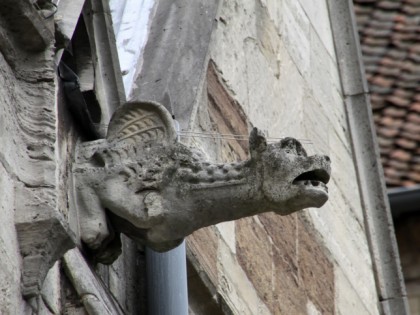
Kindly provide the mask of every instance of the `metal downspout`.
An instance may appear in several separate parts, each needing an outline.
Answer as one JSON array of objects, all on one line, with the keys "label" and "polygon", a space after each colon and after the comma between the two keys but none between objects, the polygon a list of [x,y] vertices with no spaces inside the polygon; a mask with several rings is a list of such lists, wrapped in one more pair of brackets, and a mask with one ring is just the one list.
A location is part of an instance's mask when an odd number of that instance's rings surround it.
[{"label": "metal downspout", "polygon": [[146,251],[147,286],[148,315],[188,315],[188,309],[187,277],[186,266],[186,258],[185,241],[180,245],[174,249],[164,253],[159,253],[147,248]]},{"label": "metal downspout", "polygon": [[[159,253],[149,248],[146,248],[147,291],[148,315],[188,315],[188,292],[187,281],[186,258],[186,246],[184,240],[179,246],[165,253]],[[179,135],[180,127],[179,122],[175,120],[175,127]],[[178,135],[178,141],[180,140]]]}]

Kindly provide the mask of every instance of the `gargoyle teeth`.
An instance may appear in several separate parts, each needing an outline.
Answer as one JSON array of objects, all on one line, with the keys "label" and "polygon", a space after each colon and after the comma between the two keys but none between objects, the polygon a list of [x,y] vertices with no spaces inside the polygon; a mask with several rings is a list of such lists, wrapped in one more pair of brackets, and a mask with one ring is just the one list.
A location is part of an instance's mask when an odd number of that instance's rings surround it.
[{"label": "gargoyle teeth", "polygon": [[315,180],[296,180],[292,183],[295,185],[307,186],[316,187],[324,188],[328,190],[326,184],[323,183],[323,182]]},{"label": "gargoyle teeth", "polygon": [[330,178],[330,176],[327,171],[326,171],[322,169],[316,169],[318,170],[314,170],[300,174],[299,176],[294,179],[293,184],[297,184],[297,182],[299,182],[303,181],[305,185],[311,184],[313,186],[317,186],[322,183],[327,184]]}]

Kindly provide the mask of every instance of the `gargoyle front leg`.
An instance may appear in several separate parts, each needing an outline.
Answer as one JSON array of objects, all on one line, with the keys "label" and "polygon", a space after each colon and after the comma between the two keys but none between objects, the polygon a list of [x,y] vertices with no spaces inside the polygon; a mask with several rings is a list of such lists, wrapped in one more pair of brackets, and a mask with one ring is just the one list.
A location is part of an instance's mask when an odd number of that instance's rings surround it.
[{"label": "gargoyle front leg", "polygon": [[143,229],[148,229],[161,222],[164,212],[161,192],[153,189],[142,189],[137,186],[141,184],[136,175],[130,174],[129,170],[124,169],[106,177],[102,182],[95,190],[103,208],[126,220],[138,228]]},{"label": "gargoyle front leg", "polygon": [[93,188],[85,185],[78,185],[76,188],[76,196],[79,220],[79,227],[82,241],[88,245],[91,249],[95,249],[99,248],[105,239],[109,237],[110,233],[107,224],[106,214],[101,204],[99,197]]}]

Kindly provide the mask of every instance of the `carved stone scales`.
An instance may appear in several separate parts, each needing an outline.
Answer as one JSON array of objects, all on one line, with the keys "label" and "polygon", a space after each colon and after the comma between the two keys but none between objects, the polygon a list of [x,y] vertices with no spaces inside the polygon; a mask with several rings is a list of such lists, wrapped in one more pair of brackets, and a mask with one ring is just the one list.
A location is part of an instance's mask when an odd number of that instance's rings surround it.
[{"label": "carved stone scales", "polygon": [[[250,159],[236,163],[216,164],[204,161],[200,152],[177,142],[177,135],[172,118],[163,106],[152,102],[138,102],[124,104],[115,113],[110,122],[106,139],[83,143],[79,146],[73,172],[74,176],[76,204],[78,208],[81,238],[88,247],[97,251],[105,250],[121,232],[136,241],[158,251],[166,251],[178,245],[183,238],[200,228],[225,221],[233,220],[269,211],[284,215],[309,207],[321,207],[328,199],[327,183],[330,177],[330,159],[326,156],[315,155],[308,157],[300,142],[292,138],[286,138],[274,144],[267,144],[266,139],[258,129],[254,128],[250,135]],[[116,257],[108,257],[109,253],[99,259],[103,262],[112,261]]]}]

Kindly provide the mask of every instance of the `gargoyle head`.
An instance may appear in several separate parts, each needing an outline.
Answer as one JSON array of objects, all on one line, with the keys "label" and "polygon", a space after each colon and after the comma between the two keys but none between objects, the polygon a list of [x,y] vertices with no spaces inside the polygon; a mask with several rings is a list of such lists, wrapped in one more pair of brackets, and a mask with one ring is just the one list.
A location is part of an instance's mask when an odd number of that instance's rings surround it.
[{"label": "gargoyle head", "polygon": [[251,133],[250,140],[251,158],[261,163],[262,183],[262,188],[265,199],[269,204],[272,210],[282,215],[286,215],[299,210],[310,207],[321,207],[328,199],[328,189],[326,185],[330,178],[331,169],[330,166],[330,159],[328,156],[318,155],[308,156],[300,142],[293,138],[286,138],[276,143],[268,144],[261,132],[255,128]]}]

